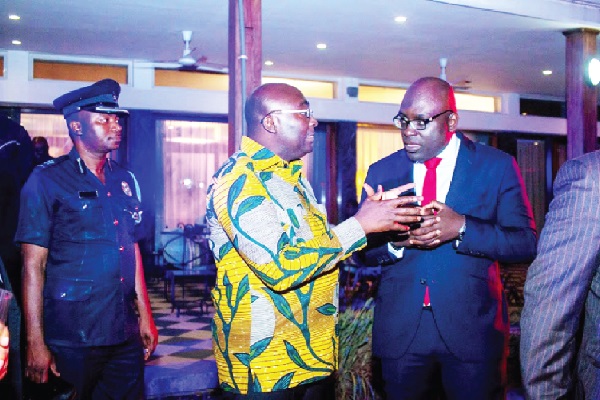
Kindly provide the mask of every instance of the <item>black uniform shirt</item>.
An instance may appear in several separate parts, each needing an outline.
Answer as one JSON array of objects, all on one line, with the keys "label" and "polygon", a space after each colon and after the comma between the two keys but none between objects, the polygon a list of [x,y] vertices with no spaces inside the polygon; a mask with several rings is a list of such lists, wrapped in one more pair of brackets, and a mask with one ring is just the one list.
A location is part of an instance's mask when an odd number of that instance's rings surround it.
[{"label": "black uniform shirt", "polygon": [[22,190],[19,223],[15,240],[20,243],[28,243],[48,248],[43,304],[45,341],[49,344],[68,346],[96,346],[122,343],[134,335],[140,335],[135,305],[135,227],[141,220],[140,197],[137,181],[132,173],[108,160],[105,166],[106,185],[102,183],[85,165],[74,148],[69,154],[58,158],[36,167]]}]

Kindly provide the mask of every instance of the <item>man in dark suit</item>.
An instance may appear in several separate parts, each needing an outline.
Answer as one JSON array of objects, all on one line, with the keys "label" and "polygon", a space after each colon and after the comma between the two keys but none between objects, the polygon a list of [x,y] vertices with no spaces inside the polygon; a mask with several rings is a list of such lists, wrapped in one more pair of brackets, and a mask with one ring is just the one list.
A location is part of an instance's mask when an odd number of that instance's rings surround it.
[{"label": "man in dark suit", "polygon": [[373,334],[373,351],[381,360],[385,389],[388,399],[433,399],[432,388],[441,387],[447,399],[481,399],[504,398],[505,363],[507,351],[508,321],[498,262],[521,262],[534,259],[536,236],[531,210],[517,164],[512,157],[496,149],[474,143],[456,131],[458,120],[453,91],[449,83],[437,78],[421,78],[409,87],[394,121],[403,136],[404,148],[373,164],[369,169],[366,180],[371,187],[385,190],[413,181],[418,195],[424,198],[419,206],[430,212],[418,226],[413,226],[409,235],[379,238],[379,245],[366,251],[366,263],[383,265],[380,287],[376,300]]},{"label": "man in dark suit", "polygon": [[521,366],[524,384],[528,399],[600,399],[600,206],[600,152],[596,151],[566,162],[561,168],[554,183],[554,195],[540,239],[537,258],[529,268],[524,290],[525,300],[521,318]]}]

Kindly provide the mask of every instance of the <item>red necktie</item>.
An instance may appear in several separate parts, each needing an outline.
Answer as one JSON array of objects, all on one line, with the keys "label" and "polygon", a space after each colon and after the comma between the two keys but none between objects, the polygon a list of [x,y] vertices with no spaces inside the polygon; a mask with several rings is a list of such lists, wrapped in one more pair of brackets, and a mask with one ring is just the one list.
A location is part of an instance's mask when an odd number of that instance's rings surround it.
[{"label": "red necktie", "polygon": [[[442,159],[435,157],[423,162],[426,168],[426,172],[422,191],[422,195],[424,198],[421,204],[424,206],[430,203],[436,199],[436,169]],[[430,302],[429,289],[426,285],[424,298],[423,303],[424,306],[431,306]]]}]

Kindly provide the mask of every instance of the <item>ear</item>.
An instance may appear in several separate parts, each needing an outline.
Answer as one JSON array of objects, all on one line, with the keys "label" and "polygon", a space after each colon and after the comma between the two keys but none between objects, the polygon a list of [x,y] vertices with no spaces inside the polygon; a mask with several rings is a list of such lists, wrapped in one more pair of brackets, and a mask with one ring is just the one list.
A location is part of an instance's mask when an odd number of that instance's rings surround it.
[{"label": "ear", "polygon": [[451,133],[452,132],[456,131],[458,124],[458,122],[459,118],[457,113],[452,112],[449,117],[448,120],[448,129]]},{"label": "ear", "polygon": [[82,134],[82,130],[81,123],[78,121],[72,121],[69,123],[69,127],[71,131],[75,134],[80,136]]},{"label": "ear", "polygon": [[265,130],[270,133],[277,133],[277,129],[274,120],[273,116],[270,114],[263,119],[263,123],[262,123]]}]

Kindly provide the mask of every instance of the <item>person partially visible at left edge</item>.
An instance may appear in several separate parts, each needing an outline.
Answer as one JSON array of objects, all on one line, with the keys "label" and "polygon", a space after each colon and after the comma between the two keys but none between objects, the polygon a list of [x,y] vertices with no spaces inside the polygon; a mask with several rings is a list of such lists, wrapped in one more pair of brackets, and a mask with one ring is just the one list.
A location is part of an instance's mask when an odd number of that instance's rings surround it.
[{"label": "person partially visible at left edge", "polygon": [[62,95],[54,101],[54,106],[64,114],[74,147],[70,153],[36,167],[22,190],[19,223],[15,239],[21,246],[23,262],[23,293],[27,348],[26,376],[34,382],[47,382],[49,370],[76,388],[77,399],[139,399],[143,394],[144,362],[156,347],[158,334],[152,317],[136,235],[136,226],[141,222],[140,195],[135,176],[106,156],[118,148],[122,138],[119,117],[128,113],[118,107],[119,84],[110,78]]},{"label": "person partially visible at left edge", "polygon": [[216,311],[213,320],[213,346],[219,377],[226,399],[266,399],[328,400],[334,398],[333,373],[337,367],[338,342],[336,333],[338,262],[366,245],[366,233],[392,230],[407,231],[406,225],[420,220],[420,210],[397,206],[419,200],[416,196],[397,197],[401,187],[392,199],[373,201],[385,197],[382,193],[374,194],[373,200],[368,199],[354,215],[334,227],[330,226],[323,206],[318,204],[310,185],[302,173],[302,157],[313,150],[315,119],[306,99],[298,89],[290,85],[273,83],[259,86],[246,101],[245,115],[248,127],[248,136],[242,138],[241,147],[218,171],[209,190],[207,211],[211,245],[217,267],[216,285],[212,293]]},{"label": "person partially visible at left edge", "polygon": [[0,380],[4,378],[8,370],[9,354],[9,333],[8,326],[4,325],[5,324],[0,323]]}]

